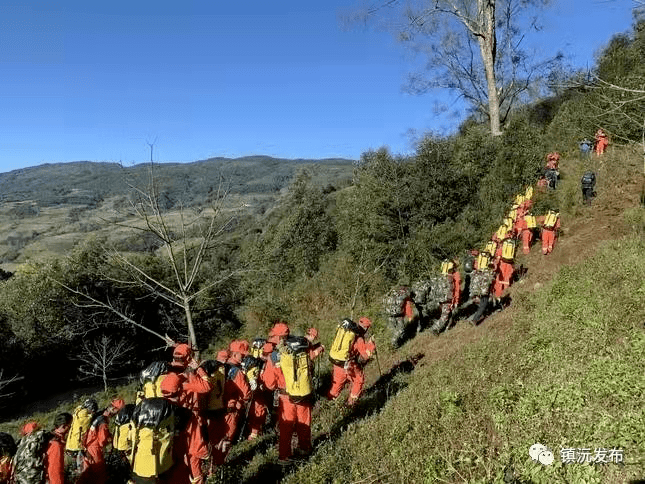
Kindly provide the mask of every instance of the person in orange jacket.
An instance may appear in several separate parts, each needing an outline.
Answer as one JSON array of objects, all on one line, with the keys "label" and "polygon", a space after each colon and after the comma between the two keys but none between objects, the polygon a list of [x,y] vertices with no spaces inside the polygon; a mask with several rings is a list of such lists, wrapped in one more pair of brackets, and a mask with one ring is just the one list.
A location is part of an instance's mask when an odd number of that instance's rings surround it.
[{"label": "person in orange jacket", "polygon": [[104,450],[108,443],[112,442],[112,438],[109,428],[109,419],[125,406],[124,400],[115,398],[103,412],[93,419],[87,432],[84,439],[84,446],[85,450],[84,459],[84,469],[78,479],[77,484],[102,484],[106,483],[108,478],[107,469],[104,453]]},{"label": "person in orange jacket", "polygon": [[169,483],[176,483],[190,482],[194,484],[201,484],[205,481],[201,465],[209,456],[207,442],[202,432],[202,417],[200,409],[200,401],[204,395],[210,392],[212,388],[208,375],[191,353],[186,362],[186,371],[179,373],[170,371],[160,384],[162,396],[173,403],[190,410],[190,417],[185,428],[175,440],[174,451],[177,463],[169,472]]},{"label": "person in orange jacket", "polygon": [[[294,430],[298,438],[298,445],[297,452],[301,455],[309,455],[312,449],[311,434],[311,413],[313,405],[313,394],[301,399],[292,398],[287,392],[286,382],[281,367],[277,363],[279,359],[279,353],[276,349],[270,358],[274,360],[274,364],[266,368],[263,374],[263,381],[267,389],[278,391],[279,404],[278,409],[278,420],[279,438],[278,451],[280,464],[289,464],[293,454],[292,439]],[[306,337],[310,345],[307,352],[310,363],[324,351],[324,347],[319,343],[313,344],[318,332],[312,327],[307,333]]]},{"label": "person in orange jacket", "polygon": [[552,152],[547,155],[547,160],[546,167],[547,169],[558,170],[559,166],[560,154],[557,152]]},{"label": "person in orange jacket", "polygon": [[54,423],[54,428],[52,431],[53,436],[48,443],[44,459],[44,475],[45,481],[49,484],[65,484],[65,448],[67,435],[71,427],[73,416],[69,413],[63,412],[55,416]]},{"label": "person in orange jacket", "polygon": [[600,127],[595,134],[595,152],[597,156],[603,155],[609,143],[608,141],[608,137],[605,131]]},{"label": "person in orange jacket", "polygon": [[449,323],[450,318],[453,316],[460,302],[461,292],[461,276],[459,270],[459,263],[458,259],[454,259],[445,266],[445,271],[444,275],[450,275],[452,282],[452,295],[450,301],[441,303],[441,316],[431,327],[432,332],[436,335],[439,335],[446,327]]},{"label": "person in orange jacket", "polygon": [[541,216],[542,224],[542,253],[546,255],[552,252],[558,232],[561,226],[559,213],[555,211],[551,210],[542,218]]},{"label": "person in orange jacket", "polygon": [[260,358],[263,362],[256,388],[253,392],[249,414],[248,422],[249,432],[248,440],[253,440],[260,435],[265,424],[269,409],[273,402],[273,393],[267,390],[262,382],[262,374],[265,370],[275,346],[274,344],[267,342],[263,346]]},{"label": "person in orange jacket", "polygon": [[251,389],[247,378],[241,366],[243,358],[248,354],[249,348],[248,342],[240,340],[235,340],[229,346],[229,358],[227,362],[229,366],[224,391],[224,398],[227,411],[225,419],[227,429],[224,440],[222,444],[224,453],[227,453],[238,431],[241,420],[245,415],[245,410],[251,399],[252,395]]},{"label": "person in orange jacket", "polygon": [[510,286],[514,271],[514,263],[513,259],[507,259],[503,257],[503,249],[504,241],[512,239],[512,233],[509,231],[502,242],[499,246],[499,250],[494,259],[494,264],[497,274],[493,286],[493,296],[499,300],[502,296],[504,291]]},{"label": "person in orange jacket", "polygon": [[527,213],[519,218],[515,227],[515,234],[516,238],[521,239],[523,246],[523,254],[530,254],[530,249],[534,234],[533,232],[533,228],[529,227],[528,221],[526,217],[532,217]]},{"label": "person in orange jacket", "polygon": [[371,326],[373,321],[366,317],[360,317],[358,321],[358,325],[363,331],[363,335],[357,335],[350,348],[348,361],[343,365],[333,363],[332,383],[331,387],[327,394],[327,398],[331,400],[336,399],[340,394],[347,383],[351,384],[350,393],[347,402],[347,407],[352,407],[360,397],[365,382],[364,367],[376,351],[376,346],[373,340],[366,341],[364,336]]},{"label": "person in orange jacket", "polygon": [[[222,391],[222,399],[224,403],[224,407],[218,410],[208,411],[206,413],[208,440],[211,454],[209,474],[215,474],[216,467],[223,464],[230,444],[223,444],[228,428],[226,420],[227,416],[227,409],[226,404],[227,400],[226,389],[226,383],[224,380],[224,385]],[[225,379],[229,369],[228,361],[230,357],[228,349],[224,349],[217,352],[215,360],[219,365],[215,371],[222,371]]]}]

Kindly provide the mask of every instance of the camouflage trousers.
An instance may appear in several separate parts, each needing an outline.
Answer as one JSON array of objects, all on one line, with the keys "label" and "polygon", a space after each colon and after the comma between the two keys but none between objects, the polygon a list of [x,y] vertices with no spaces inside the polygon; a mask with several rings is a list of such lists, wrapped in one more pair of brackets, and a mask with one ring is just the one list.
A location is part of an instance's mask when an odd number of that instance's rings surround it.
[{"label": "camouflage trousers", "polygon": [[453,306],[451,302],[441,303],[441,314],[440,318],[436,320],[434,324],[431,326],[431,330],[436,334],[441,333],[447,326],[450,320],[452,314]]},{"label": "camouflage trousers", "polygon": [[389,317],[389,324],[391,332],[391,340],[392,346],[397,347],[405,340],[409,332],[413,329],[416,331],[418,320],[417,318],[411,320],[403,317]]}]

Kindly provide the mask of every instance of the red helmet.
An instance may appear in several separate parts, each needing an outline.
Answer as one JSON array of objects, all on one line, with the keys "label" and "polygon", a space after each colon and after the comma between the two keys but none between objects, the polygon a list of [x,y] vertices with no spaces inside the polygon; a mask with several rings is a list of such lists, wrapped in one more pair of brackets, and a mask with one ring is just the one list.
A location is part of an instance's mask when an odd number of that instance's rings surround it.
[{"label": "red helmet", "polygon": [[40,425],[36,422],[32,421],[26,423],[21,427],[20,431],[20,435],[22,436],[26,436],[30,434],[36,430],[40,429]]},{"label": "red helmet", "polygon": [[232,353],[240,353],[243,355],[247,355],[249,351],[249,344],[247,341],[243,340],[234,340],[236,341],[232,341],[229,345],[229,351]]},{"label": "red helmet", "polygon": [[191,348],[188,344],[183,343],[176,345],[173,351],[173,359],[178,360],[185,361],[192,357],[193,353]]},{"label": "red helmet", "polygon": [[114,409],[118,411],[125,407],[125,403],[123,399],[119,398],[112,400],[110,404]]},{"label": "red helmet", "polygon": [[277,322],[271,329],[269,333],[270,338],[271,337],[288,337],[290,332],[287,324],[283,322]]},{"label": "red helmet", "polygon": [[229,357],[229,351],[225,349],[226,350],[221,350],[217,352],[216,359],[218,362],[222,363],[226,363]]},{"label": "red helmet", "polygon": [[372,322],[369,318],[365,317],[360,317],[358,321],[359,327],[360,325],[363,329],[367,330],[371,327],[372,323]]},{"label": "red helmet", "polygon": [[163,396],[174,396],[178,394],[182,387],[183,381],[179,374],[172,372],[164,377],[160,385],[161,392]]}]

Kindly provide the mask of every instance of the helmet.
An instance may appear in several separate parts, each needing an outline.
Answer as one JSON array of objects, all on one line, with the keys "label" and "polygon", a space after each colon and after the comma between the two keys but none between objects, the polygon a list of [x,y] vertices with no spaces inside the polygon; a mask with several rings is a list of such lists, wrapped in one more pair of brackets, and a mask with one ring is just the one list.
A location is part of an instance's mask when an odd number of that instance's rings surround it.
[{"label": "helmet", "polygon": [[311,341],[315,340],[318,336],[318,330],[314,328],[309,328],[307,331],[306,335],[308,339],[312,340]]},{"label": "helmet", "polygon": [[273,337],[275,336],[280,337],[288,337],[289,335],[289,328],[286,323],[282,322],[277,322],[271,329],[268,336]]},{"label": "helmet", "polygon": [[371,327],[372,323],[372,321],[368,318],[363,316],[359,318],[358,323],[363,329],[367,330]]},{"label": "helmet", "polygon": [[188,344],[182,343],[174,347],[173,353],[173,359],[176,360],[186,361],[191,357],[193,353],[191,348]]},{"label": "helmet", "polygon": [[86,409],[92,413],[96,413],[98,410],[98,405],[97,401],[93,398],[88,398],[83,402],[82,407]]},{"label": "helmet", "polygon": [[216,357],[216,361],[220,362],[221,363],[225,363],[229,357],[229,351],[225,349],[226,350],[221,350],[217,352]]},{"label": "helmet", "polygon": [[163,396],[175,396],[181,389],[183,381],[179,374],[172,372],[164,377],[160,385],[161,392]]},{"label": "helmet", "polygon": [[114,408],[116,411],[120,410],[125,407],[125,403],[123,399],[118,398],[111,401],[110,406]]},{"label": "helmet", "polygon": [[243,355],[247,355],[249,351],[249,344],[247,341],[241,340],[234,340],[236,341],[232,341],[229,345],[229,351],[232,353],[239,353]]}]

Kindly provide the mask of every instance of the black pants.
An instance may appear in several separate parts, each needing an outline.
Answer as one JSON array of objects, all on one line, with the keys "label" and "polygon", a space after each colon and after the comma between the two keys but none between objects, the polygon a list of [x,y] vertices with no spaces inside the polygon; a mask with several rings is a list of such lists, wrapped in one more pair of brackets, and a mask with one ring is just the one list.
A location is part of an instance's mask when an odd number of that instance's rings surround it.
[{"label": "black pants", "polygon": [[480,302],[477,310],[471,317],[472,323],[476,324],[483,318],[488,308],[489,300],[489,295],[485,295],[480,297]]},{"label": "black pants", "polygon": [[584,204],[591,205],[592,200],[595,195],[593,187],[587,187],[583,186],[582,188],[582,192],[583,200]]}]

